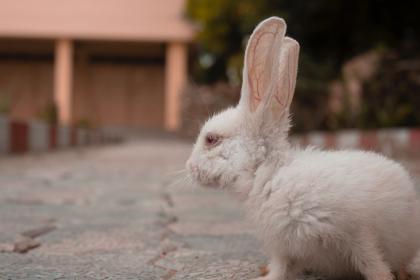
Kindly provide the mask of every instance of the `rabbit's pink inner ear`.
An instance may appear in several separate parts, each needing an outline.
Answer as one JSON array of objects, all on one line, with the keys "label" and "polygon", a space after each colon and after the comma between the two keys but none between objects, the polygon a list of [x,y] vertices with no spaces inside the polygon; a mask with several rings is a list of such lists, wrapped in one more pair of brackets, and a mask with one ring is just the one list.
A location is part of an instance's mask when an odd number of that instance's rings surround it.
[{"label": "rabbit's pink inner ear", "polygon": [[249,74],[250,98],[250,106],[251,112],[254,112],[257,108],[262,99],[264,93],[266,80],[266,76],[269,75],[266,65],[266,58],[268,49],[267,42],[270,42],[274,39],[269,37],[275,37],[276,33],[274,32],[267,31],[265,32],[260,32],[256,34],[251,43],[249,51],[250,51],[250,65]]},{"label": "rabbit's pink inner ear", "polygon": [[267,89],[270,85],[273,60],[280,44],[285,32],[285,24],[283,20],[276,19],[263,23],[262,26],[257,29],[251,37],[247,50],[247,58],[246,56],[248,71],[248,81],[250,94],[249,97],[250,112],[254,112],[264,97],[267,93]]},{"label": "rabbit's pink inner ear", "polygon": [[[254,80],[251,78],[249,78],[248,81],[249,81],[250,95],[249,94],[250,100],[249,99],[250,108],[251,112],[254,112],[258,106],[258,105],[261,101],[261,94],[258,89],[259,82],[257,78]],[[257,77],[256,76],[252,67],[249,72],[249,75],[253,77]]]}]

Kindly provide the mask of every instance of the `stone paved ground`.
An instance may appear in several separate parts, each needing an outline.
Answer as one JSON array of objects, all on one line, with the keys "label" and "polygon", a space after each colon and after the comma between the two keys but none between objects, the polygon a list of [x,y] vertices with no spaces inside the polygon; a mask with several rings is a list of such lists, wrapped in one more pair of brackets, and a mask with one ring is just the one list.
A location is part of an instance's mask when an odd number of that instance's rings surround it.
[{"label": "stone paved ground", "polygon": [[[227,195],[219,192],[198,189],[181,180],[177,183],[179,176],[174,175],[174,171],[182,169],[191,145],[171,140],[146,140],[121,145],[62,152],[44,155],[31,155],[0,160],[0,279],[212,279],[248,279],[258,275],[265,259],[243,218],[235,201]],[[419,160],[404,160],[405,164],[420,178]]]}]

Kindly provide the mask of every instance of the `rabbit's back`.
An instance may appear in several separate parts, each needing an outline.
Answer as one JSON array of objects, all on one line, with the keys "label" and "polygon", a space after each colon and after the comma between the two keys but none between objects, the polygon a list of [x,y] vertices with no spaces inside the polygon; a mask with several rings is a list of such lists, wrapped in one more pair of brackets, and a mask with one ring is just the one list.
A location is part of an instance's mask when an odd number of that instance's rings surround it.
[{"label": "rabbit's back", "polygon": [[[296,152],[289,163],[278,170],[270,181],[264,185],[264,195],[260,196],[261,206],[253,215],[256,222],[262,224],[261,231],[267,240],[273,240],[269,246],[276,245],[289,248],[289,254],[295,254],[297,258],[306,258],[307,263],[316,262],[322,258],[326,260],[343,256],[343,269],[346,255],[350,250],[352,242],[357,242],[357,238],[362,238],[367,228],[376,236],[387,261],[394,268],[400,267],[411,259],[419,246],[418,236],[420,235],[420,204],[414,187],[406,171],[398,164],[375,153],[354,151],[342,151],[328,152],[308,149]],[[325,266],[332,262],[326,261]],[[311,258],[315,253],[316,259]],[[315,266],[322,266],[322,262]],[[341,269],[337,267],[331,269]]]}]

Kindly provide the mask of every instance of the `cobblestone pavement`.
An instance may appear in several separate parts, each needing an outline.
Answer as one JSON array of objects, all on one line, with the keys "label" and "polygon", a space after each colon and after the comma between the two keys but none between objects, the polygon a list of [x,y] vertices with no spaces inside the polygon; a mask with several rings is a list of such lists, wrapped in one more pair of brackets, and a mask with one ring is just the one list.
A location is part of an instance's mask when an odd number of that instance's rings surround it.
[{"label": "cobblestone pavement", "polygon": [[[31,155],[0,160],[0,279],[176,279],[249,279],[260,274],[260,268],[266,261],[241,214],[239,207],[231,197],[224,193],[196,188],[181,180],[174,171],[182,169],[191,145],[171,140],[147,140],[119,145],[61,152],[43,155]],[[420,178],[419,161],[405,160],[405,164]]]}]

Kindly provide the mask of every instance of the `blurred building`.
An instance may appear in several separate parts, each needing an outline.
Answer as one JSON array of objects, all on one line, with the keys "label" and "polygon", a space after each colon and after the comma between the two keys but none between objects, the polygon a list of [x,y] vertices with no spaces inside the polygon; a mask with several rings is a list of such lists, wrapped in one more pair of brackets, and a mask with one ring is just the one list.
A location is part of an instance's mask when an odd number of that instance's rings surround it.
[{"label": "blurred building", "polygon": [[163,128],[174,130],[179,126],[179,95],[187,76],[187,66],[188,48],[194,33],[193,27],[183,18],[184,0],[77,0],[67,1],[45,0],[26,0],[14,1],[0,0],[0,110],[15,119],[24,120],[35,118],[45,118],[56,112],[56,117],[61,124],[73,124],[84,123],[101,126],[117,126]]}]

